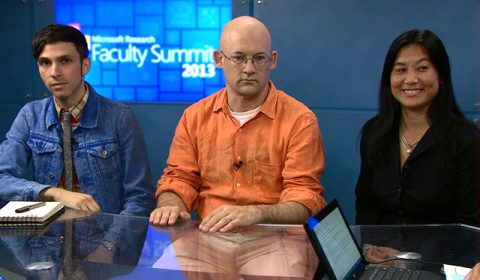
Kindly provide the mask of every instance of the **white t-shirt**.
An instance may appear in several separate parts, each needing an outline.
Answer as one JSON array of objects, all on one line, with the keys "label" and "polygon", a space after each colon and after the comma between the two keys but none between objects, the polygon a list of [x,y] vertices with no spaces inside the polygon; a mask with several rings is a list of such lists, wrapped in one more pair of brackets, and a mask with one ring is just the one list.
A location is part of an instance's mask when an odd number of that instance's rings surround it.
[{"label": "white t-shirt", "polygon": [[255,109],[243,112],[233,112],[229,107],[229,111],[232,116],[239,121],[240,125],[241,126],[254,117],[255,117],[260,110],[261,106],[260,106],[256,108]]}]

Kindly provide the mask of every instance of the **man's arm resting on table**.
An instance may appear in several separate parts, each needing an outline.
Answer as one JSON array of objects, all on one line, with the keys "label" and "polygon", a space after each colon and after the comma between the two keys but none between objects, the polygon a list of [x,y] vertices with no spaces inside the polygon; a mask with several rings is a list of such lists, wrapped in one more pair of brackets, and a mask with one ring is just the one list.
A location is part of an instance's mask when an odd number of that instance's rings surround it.
[{"label": "man's arm resting on table", "polygon": [[183,201],[179,196],[172,192],[163,192],[158,198],[157,204],[157,208],[153,210],[150,216],[150,222],[154,225],[173,225],[179,217],[185,220],[190,220],[191,217]]},{"label": "man's arm resting on table", "polygon": [[97,212],[101,210],[98,204],[91,195],[87,194],[74,192],[55,187],[54,186],[43,189],[40,193],[40,198],[44,201],[59,201],[67,207],[80,210],[95,212]]},{"label": "man's arm resting on table", "polygon": [[262,220],[258,223],[281,224],[303,224],[310,216],[309,210],[305,206],[298,202],[290,201],[271,205],[260,205],[256,206],[262,211]]},{"label": "man's arm resting on table", "polygon": [[219,207],[213,211],[206,217],[202,221],[199,228],[204,231],[217,232],[215,231],[227,232],[242,226],[247,226],[260,223],[281,224],[302,224],[309,218],[310,214],[308,209],[300,203],[292,201],[269,205],[250,205],[244,206],[224,205]]}]

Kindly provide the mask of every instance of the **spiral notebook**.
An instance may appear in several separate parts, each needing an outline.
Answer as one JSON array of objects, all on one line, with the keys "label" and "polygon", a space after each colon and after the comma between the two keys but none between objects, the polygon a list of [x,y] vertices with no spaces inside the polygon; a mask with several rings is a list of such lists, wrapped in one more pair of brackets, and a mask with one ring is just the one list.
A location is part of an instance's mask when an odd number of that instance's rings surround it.
[{"label": "spiral notebook", "polygon": [[17,213],[16,210],[23,207],[33,205],[39,202],[25,201],[9,201],[4,207],[0,209],[0,227],[43,227],[47,225],[57,217],[64,211],[64,205],[59,202],[45,202],[45,205],[21,213]]}]

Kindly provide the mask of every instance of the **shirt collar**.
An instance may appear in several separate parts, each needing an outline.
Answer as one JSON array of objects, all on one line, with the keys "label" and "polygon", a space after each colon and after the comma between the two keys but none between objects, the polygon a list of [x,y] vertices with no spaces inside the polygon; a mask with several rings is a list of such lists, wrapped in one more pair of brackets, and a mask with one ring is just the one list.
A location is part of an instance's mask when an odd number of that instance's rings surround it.
[{"label": "shirt collar", "polygon": [[[269,87],[269,91],[266,99],[261,106],[260,112],[264,114],[271,119],[275,119],[276,107],[278,97],[276,92],[277,90],[272,81],[268,82]],[[225,112],[229,112],[227,100],[226,88],[223,88],[220,92],[219,97],[216,101],[214,105],[213,110],[215,112],[222,110]]]},{"label": "shirt collar", "polygon": [[[71,113],[73,118],[78,119],[80,118],[84,108],[87,102],[89,93],[87,85],[85,83],[85,90],[84,94],[78,103],[71,107],[66,109],[67,110]],[[55,109],[57,113],[57,116],[59,116],[62,109],[55,101],[55,99],[53,99],[54,101]]]},{"label": "shirt collar", "polygon": [[268,117],[272,119],[275,119],[276,115],[276,110],[278,98],[277,90],[272,81],[269,81],[269,92],[266,99],[261,108],[260,111]]}]

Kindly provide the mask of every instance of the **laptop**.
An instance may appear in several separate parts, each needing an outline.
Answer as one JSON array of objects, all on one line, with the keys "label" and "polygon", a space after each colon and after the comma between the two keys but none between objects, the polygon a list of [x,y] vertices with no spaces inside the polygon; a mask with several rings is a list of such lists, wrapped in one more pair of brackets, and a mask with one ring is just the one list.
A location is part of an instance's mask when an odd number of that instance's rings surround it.
[{"label": "laptop", "polygon": [[336,199],[325,207],[308,220],[304,225],[305,230],[312,245],[319,259],[319,268],[314,279],[321,279],[319,273],[324,274],[324,279],[382,279],[374,277],[385,274],[391,277],[385,279],[444,279],[440,272],[436,273],[429,271],[425,271],[395,268],[390,268],[375,266],[368,266],[368,262],[364,258],[362,253],[353,235],[342,211]]}]

